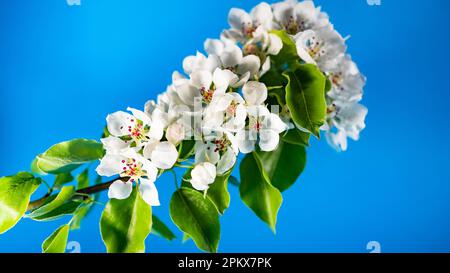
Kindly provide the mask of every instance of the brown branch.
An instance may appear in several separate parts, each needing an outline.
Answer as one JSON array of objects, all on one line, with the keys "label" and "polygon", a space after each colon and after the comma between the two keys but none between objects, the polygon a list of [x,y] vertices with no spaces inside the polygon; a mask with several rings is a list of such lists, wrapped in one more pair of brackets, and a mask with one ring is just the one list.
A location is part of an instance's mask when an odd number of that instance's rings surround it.
[{"label": "brown branch", "polygon": [[[110,181],[99,184],[89,187],[81,189],[76,191],[75,194],[92,194],[100,192],[108,189],[111,184],[115,181],[119,179],[119,180],[126,181],[130,178],[127,177],[120,177],[122,178],[117,178]],[[28,208],[27,206],[27,211],[33,210],[39,207],[52,195],[49,191],[48,193],[43,196],[40,198],[29,203]]]}]

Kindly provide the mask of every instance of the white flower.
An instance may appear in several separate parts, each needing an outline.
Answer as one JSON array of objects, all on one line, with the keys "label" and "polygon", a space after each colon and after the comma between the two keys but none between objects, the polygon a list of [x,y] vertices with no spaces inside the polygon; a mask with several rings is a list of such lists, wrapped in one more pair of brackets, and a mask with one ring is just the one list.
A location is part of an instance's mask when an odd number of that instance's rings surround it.
[{"label": "white flower", "polygon": [[160,169],[171,169],[176,162],[178,158],[178,151],[173,143],[166,141],[161,142],[157,142],[149,143],[144,147],[143,153],[144,157],[150,159],[155,166]]},{"label": "white flower", "polygon": [[133,115],[125,112],[121,111],[116,112],[107,116],[107,127],[110,134],[115,137],[125,137],[129,143],[134,142],[138,148],[144,144],[142,143],[151,139],[160,139],[163,133],[162,129],[158,128],[158,126],[152,126],[155,128],[151,129],[152,125],[151,119],[149,115],[143,112],[133,108],[127,108],[127,110],[132,112]]},{"label": "white flower", "polygon": [[176,122],[171,124],[167,127],[166,133],[166,137],[168,141],[174,145],[178,145],[180,142],[186,138],[186,130],[183,124],[179,123],[180,122]]},{"label": "white flower", "polygon": [[362,99],[363,92],[363,88],[365,84],[365,78],[359,71],[356,64],[352,61],[350,56],[347,54],[342,54],[337,62],[338,66],[334,69],[328,72],[328,77],[332,84],[332,88],[327,94],[332,100],[334,105],[343,106],[343,105],[356,103]]},{"label": "white flower", "polygon": [[[342,107],[337,107],[335,111],[334,115],[329,122],[330,124],[327,129],[327,139],[330,145],[334,147],[335,149],[345,151],[347,148],[347,143],[346,138],[348,137],[356,141],[359,140],[359,135],[361,131],[365,128],[365,118],[368,112],[367,108],[361,104],[355,103],[356,104],[346,105]],[[337,128],[337,133],[332,132],[333,126]]]},{"label": "white flower", "polygon": [[211,56],[207,57],[198,51],[195,56],[190,56],[186,57],[183,61],[183,69],[186,74],[189,75],[194,72],[200,70],[207,70],[205,71],[213,72],[219,65],[219,61],[215,56]]},{"label": "white flower", "polygon": [[195,156],[195,163],[204,162],[208,162],[217,165],[217,174],[224,174],[234,166],[239,151],[237,142],[234,136],[230,133],[226,131],[213,131],[209,135],[205,135],[203,141],[197,141],[195,148],[196,153]]},{"label": "white flower", "polygon": [[244,127],[246,118],[247,117],[245,103],[244,99],[236,92],[227,92],[229,93],[221,94],[215,97],[211,103],[204,112],[203,127],[210,129],[214,129],[221,128],[232,132],[236,132]]},{"label": "white flower", "polygon": [[322,71],[327,72],[333,69],[337,66],[337,60],[340,55],[345,52],[346,48],[345,41],[330,25],[315,31],[313,30],[307,30],[298,34],[294,38],[296,44],[297,52],[300,58],[307,63],[316,64]]},{"label": "white flower", "polygon": [[196,99],[201,98],[204,103],[209,104],[213,98],[217,94],[221,94],[225,93],[230,84],[237,81],[237,76],[229,70],[224,70],[216,68],[213,73],[205,70],[194,71],[190,76],[190,79],[179,80],[176,86],[174,87],[178,95],[185,105],[194,106]]},{"label": "white flower", "polygon": [[228,17],[228,21],[231,27],[231,29],[224,31],[223,36],[230,39],[240,42],[244,44],[248,39],[255,38],[259,38],[254,34],[258,34],[264,31],[270,30],[272,27],[272,21],[273,17],[272,10],[269,4],[262,2],[253,8],[249,14],[245,11],[241,9],[236,8],[232,8],[229,13]]},{"label": "white flower", "polygon": [[275,150],[279,142],[279,134],[288,129],[287,125],[282,121],[278,115],[269,112],[269,110],[263,104],[258,106],[249,106],[247,109],[249,120],[249,125],[244,129],[238,132],[236,136],[238,141],[239,149],[242,153],[249,153],[255,150],[255,145],[258,144],[262,151],[271,151]]},{"label": "white flower", "polygon": [[268,94],[267,88],[264,83],[253,81],[249,81],[243,86],[242,90],[244,98],[248,106],[249,105],[260,105],[264,103],[267,98]]},{"label": "white flower", "polygon": [[223,41],[215,39],[207,39],[204,44],[205,50],[210,56],[212,55],[216,56],[220,60],[221,68],[230,70],[231,71],[240,77],[229,84],[233,87],[239,87],[243,85],[249,78],[253,78],[256,74],[257,75],[260,68],[260,60],[258,56],[254,55],[248,55],[244,57],[241,49],[235,44],[229,40]]},{"label": "white flower", "polygon": [[191,179],[190,181],[193,187],[198,190],[203,191],[208,189],[210,184],[211,184],[215,181],[216,173],[216,167],[212,164],[208,162],[203,162],[198,164],[192,169],[191,174]]},{"label": "white flower", "polygon": [[130,178],[125,181],[121,180],[117,180],[111,184],[108,194],[108,198],[123,199],[127,199],[132,191],[133,183],[139,183],[140,185],[139,190],[144,200],[151,206],[158,206],[159,204],[158,193],[154,184],[157,176],[158,170],[151,162],[140,155],[133,149],[127,149],[118,154],[108,153],[102,158],[99,165],[96,169],[97,173],[102,176],[107,176],[120,175],[120,177],[125,177]]},{"label": "white flower", "polygon": [[109,153],[119,153],[124,150],[129,148],[130,144],[125,141],[122,140],[118,137],[113,136],[109,136],[105,138],[100,139],[103,145],[103,148]]},{"label": "white flower", "polygon": [[300,32],[310,29],[316,29],[324,27],[329,24],[328,14],[322,12],[320,7],[315,8],[313,1],[303,1],[299,3],[295,0],[286,0],[286,1],[273,4],[272,7],[273,9],[274,19],[277,23],[277,28],[286,30],[287,33],[294,35]]},{"label": "white flower", "polygon": [[365,128],[365,118],[368,112],[367,107],[357,103],[352,105],[343,107],[337,110],[336,116],[334,118],[334,124],[338,129],[346,132],[346,135],[354,140],[358,140],[360,131]]},{"label": "white flower", "polygon": [[347,149],[347,137],[344,131],[343,131],[340,130],[335,133],[331,132],[331,131],[326,133],[326,137],[327,141],[331,147],[332,146],[335,150],[340,151],[346,151]]}]

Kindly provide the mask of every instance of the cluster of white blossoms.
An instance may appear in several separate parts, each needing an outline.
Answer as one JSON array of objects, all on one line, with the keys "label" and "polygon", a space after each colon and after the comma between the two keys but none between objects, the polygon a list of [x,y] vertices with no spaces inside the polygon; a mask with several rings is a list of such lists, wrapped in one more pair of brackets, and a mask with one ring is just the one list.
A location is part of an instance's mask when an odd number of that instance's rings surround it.
[{"label": "cluster of white blossoms", "polygon": [[292,36],[296,44],[297,53],[304,62],[317,65],[321,71],[325,73],[332,84],[331,90],[327,94],[328,111],[327,122],[321,129],[326,131],[327,140],[335,149],[345,151],[347,147],[347,137],[358,140],[360,131],[365,128],[365,118],[368,111],[366,107],[358,103],[362,98],[365,78],[359,71],[356,65],[346,51],[345,39],[337,32],[329,21],[328,15],[321,11],[320,7],[315,7],[312,1],[287,1],[273,4],[274,28],[283,29]]},{"label": "cluster of white blossoms", "polygon": [[321,128],[326,131],[328,141],[335,147],[345,150],[347,136],[356,140],[364,126],[364,118],[368,110],[357,102],[362,98],[362,90],[365,80],[346,52],[345,40],[336,32],[325,14],[310,1],[286,1],[270,5],[264,2],[259,4],[248,13],[241,9],[231,8],[228,19],[231,28],[223,31],[219,39],[207,39],[204,44],[205,54],[198,52],[194,55],[186,57],[183,62],[183,73],[175,71],[172,76],[172,82],[164,93],[160,94],[156,101],[146,102],[144,111],[128,108],[129,113],[120,111],[107,116],[107,127],[110,135],[102,140],[106,153],[97,169],[98,174],[104,176],[120,175],[120,179],[111,184],[108,194],[110,198],[124,199],[129,196],[135,182],[145,202],[153,206],[159,205],[158,194],[154,183],[159,173],[180,163],[179,153],[182,140],[195,141],[190,182],[195,189],[205,192],[218,175],[223,175],[233,168],[239,153],[249,153],[255,150],[272,151],[276,149],[280,140],[280,134],[295,126],[288,118],[281,118],[277,112],[267,107],[268,87],[258,80],[271,68],[271,56],[276,56],[283,47],[282,40],[270,30],[285,30],[295,42],[299,57],[305,62],[317,65],[333,85],[327,95],[328,109],[327,123]]}]

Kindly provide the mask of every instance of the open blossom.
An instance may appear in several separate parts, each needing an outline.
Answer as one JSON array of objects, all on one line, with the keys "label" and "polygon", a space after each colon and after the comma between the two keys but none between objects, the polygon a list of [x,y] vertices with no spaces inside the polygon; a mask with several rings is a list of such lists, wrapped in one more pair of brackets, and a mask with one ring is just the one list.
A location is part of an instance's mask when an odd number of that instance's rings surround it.
[{"label": "open blossom", "polygon": [[327,93],[328,97],[332,100],[334,105],[340,105],[356,103],[362,99],[363,92],[363,88],[365,84],[365,78],[359,71],[357,65],[353,62],[348,54],[342,54],[337,61],[338,65],[327,73],[328,78],[332,84],[332,89]]},{"label": "open blossom", "polygon": [[219,61],[216,56],[209,56],[207,57],[203,54],[199,52],[194,56],[190,56],[186,57],[183,61],[183,69],[186,74],[189,75],[195,71],[201,70],[205,70],[211,72],[213,72],[215,68],[219,67]]},{"label": "open blossom", "polygon": [[239,149],[242,153],[249,153],[255,150],[255,146],[258,145],[262,151],[272,151],[276,149],[280,139],[278,135],[288,129],[286,125],[277,114],[270,113],[270,111],[265,106],[261,105],[259,106],[251,106],[247,108],[248,118],[249,116],[249,122],[248,126],[237,133],[236,137],[238,141]]},{"label": "open blossom", "polygon": [[159,128],[155,126],[151,126],[152,122],[150,117],[145,113],[136,109],[132,108],[128,108],[127,110],[131,111],[132,115],[126,112],[120,111],[114,113],[107,116],[107,126],[109,133],[113,136],[121,138],[125,138],[128,143],[134,143],[136,147],[142,146],[144,142],[150,139],[159,139],[162,137],[163,131]]},{"label": "open blossom", "polygon": [[249,14],[244,10],[236,8],[232,8],[229,13],[228,17],[228,21],[231,27],[231,29],[224,31],[223,36],[245,44],[248,39],[257,38],[254,34],[259,34],[263,31],[267,31],[272,28],[273,18],[272,10],[269,4],[262,2],[253,8]]},{"label": "open blossom", "polygon": [[345,151],[347,148],[347,137],[357,141],[359,138],[360,131],[365,128],[365,118],[368,112],[367,108],[360,104],[356,103],[356,104],[347,105],[342,107],[339,107],[335,110],[336,112],[330,122],[332,126],[336,127],[337,133],[333,132],[332,128],[328,128],[327,133],[327,139],[330,145],[339,151]]},{"label": "open blossom", "polygon": [[205,51],[211,56],[216,56],[219,61],[221,69],[227,69],[236,74],[239,79],[229,83],[233,87],[239,87],[243,85],[248,79],[252,78],[257,75],[260,68],[260,61],[259,57],[255,55],[251,55],[243,56],[243,52],[237,45],[232,42],[228,40],[223,41],[215,39],[207,39],[205,42]]},{"label": "open blossom", "polygon": [[273,27],[285,30],[289,34],[294,35],[300,32],[310,29],[315,30],[324,27],[329,24],[329,19],[327,14],[322,12],[320,7],[315,7],[313,1],[305,1],[299,2],[296,0],[288,0],[276,3],[272,5],[275,23]]},{"label": "open blossom", "polygon": [[331,25],[327,26],[317,30],[308,30],[299,33],[294,37],[296,44],[297,52],[300,58],[307,63],[316,64],[322,71],[327,72],[336,67],[336,58],[346,51],[345,41],[338,32],[333,29]]},{"label": "open blossom", "polygon": [[195,148],[196,151],[195,156],[195,163],[208,162],[217,165],[217,174],[224,174],[234,166],[239,151],[238,148],[238,144],[233,134],[226,131],[215,131],[207,135],[203,136],[203,140],[197,141]]},{"label": "open blossom", "polygon": [[207,128],[214,129],[221,128],[224,130],[232,132],[236,132],[244,127],[247,116],[245,102],[239,93],[232,92],[228,92],[228,93],[217,95],[208,107],[204,112],[203,126]]},{"label": "open blossom", "polygon": [[151,162],[140,155],[133,149],[128,149],[118,153],[107,153],[101,160],[100,165],[95,169],[99,175],[108,177],[118,175],[121,177],[125,177],[129,180],[123,180],[119,179],[111,184],[108,193],[108,198],[123,199],[128,198],[132,191],[133,183],[139,184],[139,190],[145,202],[152,206],[159,206],[159,202],[158,193],[154,183],[156,179],[158,171],[156,167]]},{"label": "open blossom", "polygon": [[212,101],[215,95],[225,93],[230,84],[237,82],[237,76],[229,70],[224,70],[216,68],[213,73],[205,70],[201,70],[195,71],[190,75],[190,79],[179,80],[174,87],[178,95],[185,105],[194,106],[196,98],[202,98],[202,102],[208,104]]}]

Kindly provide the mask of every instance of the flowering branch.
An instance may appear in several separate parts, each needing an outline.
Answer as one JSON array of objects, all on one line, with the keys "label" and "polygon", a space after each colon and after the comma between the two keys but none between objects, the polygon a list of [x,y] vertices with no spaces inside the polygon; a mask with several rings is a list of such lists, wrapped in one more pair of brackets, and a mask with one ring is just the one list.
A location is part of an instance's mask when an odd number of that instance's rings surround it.
[{"label": "flowering branch", "polygon": [[[0,207],[5,208],[0,213],[0,234],[13,227],[27,211],[33,211],[25,216],[38,221],[48,221],[71,215],[70,222],[56,230],[43,244],[43,252],[64,252],[69,230],[79,227],[80,220],[87,215],[94,202],[84,202],[91,194],[107,190],[109,199],[100,220],[100,231],[108,252],[144,252],[147,235],[153,231],[169,239],[173,237],[167,227],[153,215],[151,206],[160,206],[156,180],[164,171],[173,171],[176,189],[169,204],[170,217],[176,226],[203,251],[217,252],[220,236],[220,217],[230,205],[229,183],[238,187],[241,200],[275,232],[278,211],[283,203],[282,193],[294,184],[305,168],[307,147],[311,136],[318,138],[323,134],[330,145],[340,152],[347,149],[347,138],[358,140],[368,111],[360,102],[366,80],[347,51],[346,41],[329,21],[329,16],[310,0],[300,1],[288,0],[270,5],[263,1],[249,12],[236,8],[231,9],[228,16],[230,27],[222,32],[219,39],[207,39],[204,43],[204,54],[200,52],[184,59],[181,72],[173,71],[171,84],[155,100],[149,100],[142,109],[130,108],[112,113],[106,117],[106,127],[101,141],[77,139],[56,144],[35,158],[30,170],[37,175],[56,174],[55,185],[61,191],[52,195],[52,189],[42,197],[29,203],[29,198],[40,185],[47,183],[41,178],[27,172],[0,178]],[[88,168],[75,178],[79,186],[66,185],[74,180],[71,173],[78,167],[100,159],[96,171],[99,177],[122,177],[89,187]],[[173,167],[186,169],[179,185]],[[230,174],[237,165],[240,172],[240,182]]]}]

